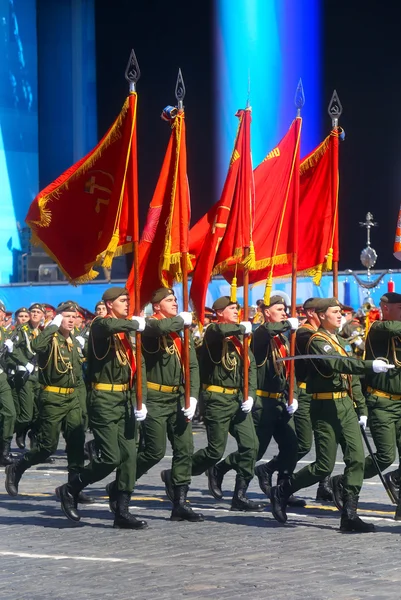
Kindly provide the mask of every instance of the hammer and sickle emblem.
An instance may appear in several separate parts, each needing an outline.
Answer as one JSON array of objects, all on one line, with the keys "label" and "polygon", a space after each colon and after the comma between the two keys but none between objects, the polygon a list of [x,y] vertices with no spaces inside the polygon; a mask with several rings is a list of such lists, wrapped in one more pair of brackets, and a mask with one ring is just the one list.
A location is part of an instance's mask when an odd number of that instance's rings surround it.
[{"label": "hammer and sickle emblem", "polygon": [[103,205],[107,206],[109,204],[112,191],[112,187],[114,183],[114,178],[110,173],[100,170],[88,172],[88,178],[85,183],[85,192],[96,196],[96,201],[95,212],[100,214],[101,206]]}]

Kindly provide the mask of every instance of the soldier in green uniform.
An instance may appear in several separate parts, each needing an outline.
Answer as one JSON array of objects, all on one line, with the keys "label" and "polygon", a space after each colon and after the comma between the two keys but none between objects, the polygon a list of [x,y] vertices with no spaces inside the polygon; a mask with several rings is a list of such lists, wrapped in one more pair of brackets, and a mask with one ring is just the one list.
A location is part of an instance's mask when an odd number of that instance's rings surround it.
[{"label": "soldier in green uniform", "polygon": [[36,359],[32,346],[32,342],[39,335],[40,331],[39,326],[43,321],[45,314],[45,309],[40,303],[34,303],[29,309],[30,318],[28,322],[22,325],[17,328],[18,333],[11,356],[16,365],[14,380],[18,399],[18,406],[15,430],[16,434],[16,442],[19,448],[25,448],[25,440],[27,432],[32,429],[38,413],[37,402],[40,391],[37,368],[35,365]]},{"label": "soldier in green uniform", "polygon": [[[298,325],[298,320],[287,317],[285,299],[278,295],[272,295],[269,305],[261,305],[264,322],[254,331],[251,346],[256,361],[257,371],[257,386],[255,402],[253,406],[252,415],[258,441],[259,448],[256,460],[261,460],[265,453],[272,438],[277,442],[279,449],[278,455],[266,464],[259,465],[255,470],[262,490],[269,498],[273,472],[278,471],[279,480],[292,474],[297,462],[297,439],[292,416],[297,408],[297,400],[295,396],[292,404],[288,405],[286,399],[286,392],[288,392],[288,372],[286,364],[277,362],[277,358],[289,355],[289,343],[284,334],[292,328],[296,329]],[[237,461],[239,455],[237,451],[215,466],[211,474],[220,483],[222,477]],[[291,497],[289,504],[304,506],[306,502]]]},{"label": "soldier in green uniform", "polygon": [[146,322],[146,327],[142,335],[142,348],[146,366],[148,394],[148,416],[142,426],[143,446],[138,453],[137,466],[137,475],[138,479],[165,456],[167,435],[173,449],[172,469],[162,471],[162,478],[166,487],[166,492],[173,505],[171,520],[203,521],[203,515],[192,510],[187,501],[187,495],[191,477],[193,447],[192,428],[191,421],[195,413],[199,391],[199,370],[192,335],[190,339],[190,408],[185,409],[184,387],[183,354],[181,333],[184,327],[192,324],[192,314],[188,312],[178,313],[178,304],[173,290],[168,288],[160,288],[153,293],[151,300],[154,313]]},{"label": "soldier in green uniform", "polygon": [[[311,406],[311,418],[315,434],[316,460],[293,475],[291,480],[286,480],[271,490],[272,513],[279,522],[285,523],[287,519],[286,506],[288,496],[298,490],[316,483],[331,473],[334,468],[338,444],[342,446],[345,465],[343,484],[344,498],[340,529],[344,531],[369,532],[374,530],[374,526],[361,520],[357,514],[358,497],[363,480],[364,464],[364,454],[360,426],[366,426],[366,408],[358,379],[351,376],[367,374],[372,370],[377,373],[384,372],[394,367],[381,360],[367,361],[350,360],[340,339],[336,333],[341,324],[341,306],[336,298],[322,299],[320,305],[316,308],[321,325],[318,331],[310,337],[306,352],[320,356],[331,355],[339,358],[321,358],[312,360],[307,375],[307,392],[312,395]],[[359,406],[359,422],[354,406],[354,402]]]},{"label": "soldier in green uniform", "polygon": [[101,300],[97,302],[95,306],[95,312],[96,316],[100,316],[105,317],[107,314],[107,309],[105,304],[103,300]]},{"label": "soldier in green uniform", "polygon": [[[295,372],[298,389],[298,400],[299,406],[294,416],[294,420],[298,443],[298,454],[297,461],[301,460],[311,450],[313,438],[313,431],[310,413],[311,396],[306,389],[306,383],[309,361],[297,360],[295,363]],[[300,326],[296,333],[296,355],[307,354],[307,348],[310,338],[318,329],[320,325],[319,317],[316,312],[316,306],[319,306],[320,298],[311,298],[306,300],[303,305],[303,309],[307,320]],[[333,501],[332,492],[329,481],[331,477],[327,476],[319,482],[316,497],[316,501]]]},{"label": "soldier in green uniform", "polygon": [[82,417],[76,392],[77,384],[82,375],[81,361],[78,352],[76,343],[70,335],[74,325],[75,310],[73,305],[64,304],[59,307],[59,313],[45,329],[35,338],[30,343],[31,351],[38,355],[39,381],[41,387],[40,398],[40,406],[36,442],[33,448],[29,451],[17,462],[6,468],[6,489],[9,495],[14,496],[18,495],[18,484],[24,472],[32,466],[43,462],[57,449],[60,432],[63,427],[67,445],[67,454],[69,477],[83,469],[84,459],[83,455],[84,435],[82,424]]},{"label": "soldier in green uniform", "polygon": [[346,350],[356,357],[362,358],[365,350],[364,329],[359,320],[355,316],[355,312],[351,307],[343,306],[343,316],[346,321],[340,330],[339,335],[346,340]]},{"label": "soldier in green uniform", "polygon": [[[13,460],[10,451],[10,446],[14,431],[16,416],[16,411],[11,389],[7,379],[7,358],[9,354],[13,349],[13,342],[9,337],[9,332],[0,327],[0,453],[0,465],[4,466],[12,464]],[[0,311],[5,313],[6,311],[4,304],[0,300]]]},{"label": "soldier in green uniform", "polygon": [[134,386],[137,368],[142,368],[143,397],[146,401],[146,377],[144,364],[137,366],[130,336],[136,331],[142,331],[146,321],[141,317],[127,318],[129,313],[129,292],[123,287],[111,287],[103,295],[108,313],[107,317],[97,317],[92,321],[88,346],[88,384],[91,388],[88,397],[90,426],[94,435],[98,455],[66,484],[57,488],[56,493],[60,499],[64,514],[72,521],[80,521],[80,515],[77,509],[78,495],[88,485],[104,479],[117,468],[116,481],[107,487],[110,505],[115,509],[114,528],[141,529],[147,527],[146,522],[135,518],[129,511],[129,505],[136,478],[136,422],[146,419],[146,404],[139,410],[135,407],[135,391]]},{"label": "soldier in green uniform", "polygon": [[[221,482],[224,474],[217,464],[222,459],[226,446],[229,433],[234,437],[238,445],[238,452],[232,454],[228,468],[234,468],[237,474],[234,493],[231,506],[232,510],[248,511],[263,510],[265,505],[247,499],[246,492],[253,477],[258,449],[258,441],[251,413],[257,388],[256,364],[252,351],[248,349],[248,364],[243,365],[243,346],[242,335],[251,333],[251,325],[249,321],[238,323],[238,303],[223,295],[212,304],[217,317],[217,322],[208,324],[200,354],[200,371],[205,409],[204,416],[208,442],[207,447],[198,451],[193,455],[192,468],[192,475],[199,475],[207,471],[210,492],[217,500],[222,498]],[[243,399],[244,368],[248,369],[249,375],[248,397]]]},{"label": "soldier in green uniform", "polygon": [[[370,373],[365,376],[369,428],[373,438],[376,449],[376,460],[381,470],[387,469],[393,463],[396,457],[396,448],[401,456],[401,314],[401,294],[394,292],[388,292],[380,298],[380,306],[382,313],[382,321],[374,321],[369,330],[366,341],[366,359],[373,360],[379,357],[385,359],[394,364],[397,368],[387,374],[381,373]],[[399,494],[399,486],[398,471],[388,473],[384,476],[397,499]],[[364,478],[372,478],[377,474],[376,469],[370,456],[365,458]]]},{"label": "soldier in green uniform", "polygon": [[21,307],[15,311],[15,327],[17,327],[24,324],[28,322],[30,318],[29,309],[25,307]]}]

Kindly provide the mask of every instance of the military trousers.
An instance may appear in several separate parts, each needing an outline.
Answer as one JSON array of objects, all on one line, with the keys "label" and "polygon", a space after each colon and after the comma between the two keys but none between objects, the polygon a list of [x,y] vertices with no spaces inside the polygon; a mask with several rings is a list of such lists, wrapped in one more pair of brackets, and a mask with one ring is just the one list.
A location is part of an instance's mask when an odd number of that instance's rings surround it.
[{"label": "military trousers", "polygon": [[81,410],[82,414],[83,424],[84,430],[86,431],[88,427],[88,420],[87,397],[87,390],[86,385],[83,381],[77,388],[77,392],[79,400]]},{"label": "military trousers", "polygon": [[306,392],[300,388],[298,398],[298,408],[294,415],[294,422],[298,443],[298,452],[297,461],[301,460],[311,450],[313,439],[313,432],[310,411],[311,395],[306,393]]},{"label": "military trousers", "polygon": [[242,398],[242,393],[231,395],[215,392],[203,392],[205,404],[204,421],[206,429],[208,444],[206,448],[199,450],[193,455],[192,464],[192,475],[199,475],[222,459],[227,444],[228,434],[232,434],[238,445],[238,451],[231,454],[226,465],[226,470],[233,469],[247,481],[253,479],[256,458],[258,451],[258,441],[251,413],[245,413],[241,410]]},{"label": "military trousers", "polygon": [[149,389],[146,404],[148,412],[146,419],[141,424],[142,444],[137,456],[137,480],[165,456],[167,436],[172,447],[173,453],[171,478],[174,486],[190,485],[193,449],[192,422],[187,422],[182,410],[184,406],[184,395],[180,393],[167,393]]},{"label": "military trousers", "polygon": [[294,492],[317,483],[325,477],[331,474],[334,469],[338,445],[342,447],[345,465],[344,476],[344,490],[346,494],[359,495],[363,480],[364,466],[364,452],[361,434],[357,416],[351,398],[347,396],[337,400],[311,400],[311,407],[310,411],[315,440],[316,460],[295,473],[292,478],[292,491]]},{"label": "military trousers", "polygon": [[[401,400],[392,400],[369,394],[366,399],[369,415],[368,420],[369,428],[373,438],[376,449],[376,458],[381,470],[384,470],[392,464],[396,458],[396,448],[401,456]],[[365,463],[364,478],[369,478],[374,477],[377,473],[376,469],[370,456],[366,456]]]},{"label": "military trousers", "polygon": [[11,442],[14,432],[16,417],[16,411],[12,393],[5,374],[1,372],[0,377],[0,442]]},{"label": "military trousers", "polygon": [[15,428],[16,434],[20,435],[24,433],[33,426],[37,419],[39,410],[38,405],[38,400],[41,388],[37,378],[30,376],[24,383],[23,378],[23,373],[17,372],[14,379],[18,400],[18,407]]},{"label": "military trousers", "polygon": [[57,450],[61,430],[63,430],[67,444],[66,449],[69,472],[80,472],[84,464],[84,446],[85,436],[82,424],[82,416],[77,393],[67,394],[61,394],[42,390],[39,397],[39,413],[37,421],[36,440],[34,447],[24,454],[22,461],[25,469],[37,464],[43,463],[47,458]]},{"label": "military trousers", "polygon": [[97,455],[82,471],[80,477],[84,486],[94,483],[103,479],[116,469],[117,490],[131,493],[135,485],[136,473],[136,423],[134,415],[133,392],[128,390],[124,392],[92,390],[88,394],[88,404],[89,424],[94,436]]}]

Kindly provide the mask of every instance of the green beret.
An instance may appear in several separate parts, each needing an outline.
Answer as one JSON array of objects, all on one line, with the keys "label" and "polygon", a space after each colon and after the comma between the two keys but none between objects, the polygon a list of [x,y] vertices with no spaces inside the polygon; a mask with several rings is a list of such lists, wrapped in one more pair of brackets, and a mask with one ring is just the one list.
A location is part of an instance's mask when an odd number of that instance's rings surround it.
[{"label": "green beret", "polygon": [[127,289],[122,287],[112,287],[108,289],[103,293],[102,300],[107,301],[112,301],[123,295],[129,295],[129,293]]},{"label": "green beret", "polygon": [[271,296],[271,297],[268,305],[265,305],[266,308],[279,304],[283,304],[285,306],[287,305],[286,301],[283,296],[277,295],[276,295]]},{"label": "green beret", "polygon": [[17,309],[17,311],[15,311],[15,316],[17,316],[20,314],[18,313],[25,312],[29,312],[29,309],[25,307],[20,307],[22,308]]},{"label": "green beret", "polygon": [[75,303],[70,301],[65,301],[67,302],[63,302],[58,305],[56,310],[58,314],[62,313],[63,312],[76,312],[76,305]]},{"label": "green beret", "polygon": [[311,309],[316,309],[319,304],[319,301],[322,299],[318,297],[311,297],[304,302],[303,307],[304,310]]},{"label": "green beret", "polygon": [[401,294],[394,292],[388,292],[380,298],[380,302],[382,302],[388,304],[396,304],[401,303]]},{"label": "green beret", "polygon": [[237,301],[233,302],[229,296],[222,296],[215,301],[212,306],[212,309],[215,311],[219,310],[223,310],[229,306],[234,305],[238,305]]},{"label": "green beret", "polygon": [[6,309],[4,304],[1,300],[0,302],[0,311],[6,312]]},{"label": "green beret", "polygon": [[315,303],[315,308],[316,312],[321,313],[325,312],[329,309],[327,308],[336,307],[341,307],[341,303],[339,302],[337,298],[331,297],[333,298],[319,298],[317,303]]},{"label": "green beret", "polygon": [[170,288],[162,287],[153,292],[151,299],[151,304],[159,303],[161,301],[170,295],[174,295],[175,296],[174,290]]},{"label": "green beret", "polygon": [[38,309],[44,313],[45,313],[45,309],[43,305],[39,303],[35,303],[30,306],[29,311],[31,311],[35,309]]}]

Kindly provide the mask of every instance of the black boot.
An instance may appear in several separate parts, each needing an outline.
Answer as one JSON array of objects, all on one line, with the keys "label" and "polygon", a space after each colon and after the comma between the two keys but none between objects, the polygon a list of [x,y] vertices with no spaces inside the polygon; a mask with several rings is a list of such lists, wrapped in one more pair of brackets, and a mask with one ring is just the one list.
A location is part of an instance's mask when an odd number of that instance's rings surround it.
[{"label": "black boot", "polygon": [[208,488],[210,493],[215,499],[220,500],[223,498],[222,485],[224,474],[219,468],[218,465],[214,465],[207,470],[206,473],[208,480]]},{"label": "black boot", "polygon": [[85,443],[84,447],[85,459],[89,460],[91,462],[97,457],[97,453],[95,445],[95,440],[93,439]]},{"label": "black boot", "polygon": [[[77,501],[80,504],[92,504],[96,502],[95,498],[91,497],[82,491],[78,492]],[[68,483],[70,483],[77,474],[72,472],[68,474]]]},{"label": "black boot", "polygon": [[174,486],[174,492],[173,509],[169,520],[176,521],[182,521],[199,522],[204,521],[204,516],[200,513],[194,512],[187,501],[188,485],[183,485],[179,486]]},{"label": "black boot", "polygon": [[401,521],[401,502],[399,498],[399,500],[396,509],[395,516],[394,514],[394,519],[397,521]]},{"label": "black boot", "polygon": [[0,464],[1,466],[5,466],[13,464],[15,460],[10,453],[10,441],[3,441],[2,446],[2,452],[0,458]]},{"label": "black boot", "polygon": [[79,492],[80,493],[84,487],[79,475],[74,474],[68,483],[56,488],[55,492],[56,496],[61,502],[61,507],[66,517],[70,520],[76,522],[80,521],[80,516],[77,508]]},{"label": "black boot", "polygon": [[331,502],[333,501],[333,493],[330,484],[330,478],[331,477],[327,476],[319,482],[316,497],[316,501]]},{"label": "black boot", "polygon": [[110,511],[114,514],[116,514],[117,510],[117,506],[118,492],[117,488],[116,481],[114,481],[106,485],[106,491],[109,497],[109,505]]},{"label": "black boot", "polygon": [[[302,508],[306,506],[306,501],[291,494],[288,498],[287,501],[287,506],[294,507],[298,507]],[[287,471],[278,474],[278,485],[280,485],[285,479],[289,479],[289,475]]]},{"label": "black boot", "polygon": [[357,516],[358,495],[343,495],[344,501],[344,505],[341,517],[340,530],[344,532],[356,532],[360,533],[375,532],[374,524],[365,522]]},{"label": "black boot", "polygon": [[6,474],[5,486],[7,493],[11,496],[18,496],[18,485],[21,478],[26,468],[24,460],[20,458],[20,460],[9,465],[5,469],[5,476]]},{"label": "black boot", "polygon": [[161,473],[161,478],[165,485],[165,488],[166,494],[169,500],[173,503],[174,503],[174,487],[172,481],[171,473],[171,469],[166,469],[168,470],[163,470]]},{"label": "black boot", "polygon": [[255,502],[246,497],[246,493],[250,482],[245,480],[245,478],[241,475],[237,474],[235,487],[234,494],[232,500],[231,507],[231,511],[259,512],[263,511],[266,507],[266,503],[259,502]]},{"label": "black boot", "polygon": [[270,496],[271,502],[272,513],[274,517],[278,522],[282,523],[286,523],[287,519],[286,507],[289,499],[292,493],[291,483],[289,478],[285,478],[276,486],[272,487]]},{"label": "black boot", "polygon": [[19,449],[25,449],[26,431],[21,431],[17,433],[16,434],[16,443]]},{"label": "black boot", "polygon": [[116,510],[113,527],[117,529],[143,529],[148,527],[147,522],[143,520],[138,519],[133,515],[129,511],[129,505],[131,497],[131,492],[118,491],[117,493]]},{"label": "black boot", "polygon": [[265,495],[270,499],[270,495],[272,484],[272,472],[268,471],[265,464],[261,464],[255,468],[255,475],[257,476],[260,488]]},{"label": "black boot", "polygon": [[384,478],[394,497],[397,503],[399,500],[400,483],[398,470],[397,470],[384,474]]},{"label": "black boot", "polygon": [[336,507],[340,512],[343,510],[344,500],[343,501],[344,493],[344,487],[343,489],[344,481],[344,475],[337,475],[330,478],[330,485],[332,489],[333,501]]}]

